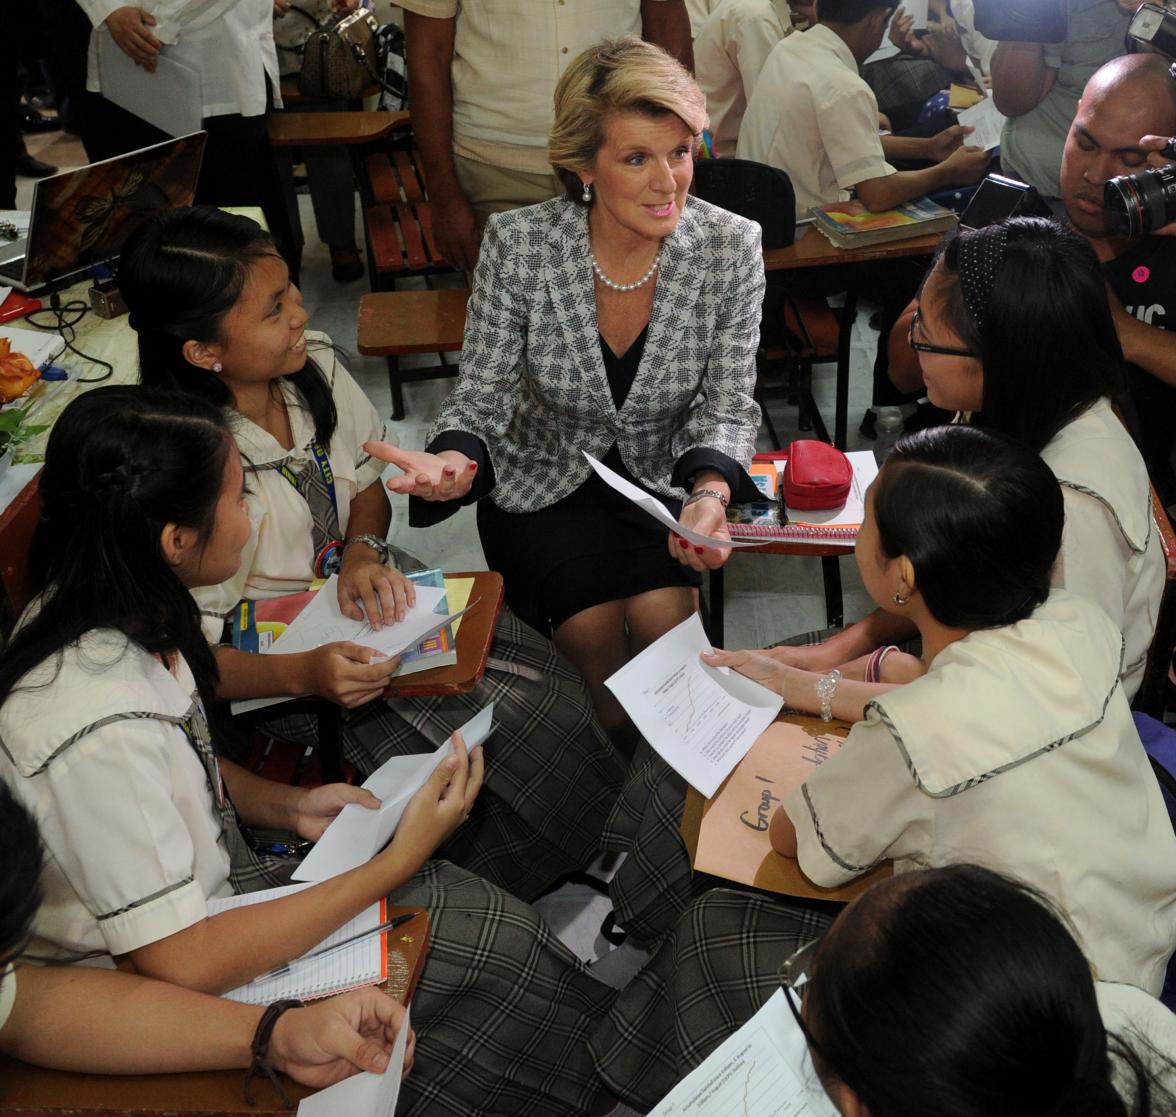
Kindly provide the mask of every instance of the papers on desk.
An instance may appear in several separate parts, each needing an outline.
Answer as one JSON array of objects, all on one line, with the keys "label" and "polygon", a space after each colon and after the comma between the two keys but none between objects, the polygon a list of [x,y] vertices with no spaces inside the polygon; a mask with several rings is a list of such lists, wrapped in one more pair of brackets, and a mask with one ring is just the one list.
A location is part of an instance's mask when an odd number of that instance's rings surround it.
[{"label": "papers on desk", "polygon": [[383,1074],[361,1072],[303,1099],[297,1108],[297,1117],[394,1117],[403,1071],[410,1027],[409,1012],[405,1011],[405,1017],[390,1054],[388,1067]]},{"label": "papers on desk", "polygon": [[7,326],[0,326],[0,338],[8,340],[11,352],[23,354],[36,369],[42,369],[65,350],[65,339],[58,333]]},{"label": "papers on desk", "polygon": [[[387,934],[374,934],[320,957],[293,964],[288,974],[254,981],[224,994],[227,999],[254,1005],[268,1005],[278,1000],[291,998],[306,999],[325,996],[381,982],[387,978]],[[387,918],[387,900],[380,900],[340,927],[308,953],[339,943],[352,936],[377,929]],[[207,901],[207,915],[212,917],[228,910],[282,898],[306,889],[310,884],[296,884]]]},{"label": "papers on desk", "polygon": [[[453,744],[451,738],[432,753],[393,757],[374,772],[362,785],[383,801],[379,809],[370,809],[357,804],[347,804],[327,828],[322,837],[293,873],[293,879],[301,881],[323,881],[366,863],[388,843],[394,833],[409,802],[443,761],[452,753]],[[494,706],[492,702],[460,728],[467,750],[483,744],[491,732]]]},{"label": "papers on desk", "polygon": [[958,124],[973,127],[975,132],[963,138],[966,145],[990,150],[999,146],[1001,141],[1001,133],[1007,118],[996,109],[994,101],[989,95],[982,100],[957,114]]},{"label": "papers on desk", "polygon": [[670,530],[699,546],[723,548],[734,548],[746,546],[759,546],[757,542],[741,542],[707,536],[684,527],[669,511],[661,501],[646,492],[589,454],[583,452],[591,467],[602,480]]},{"label": "papers on desk", "polygon": [[804,1036],[784,998],[790,994],[779,988],[749,1022],[730,1037],[650,1111],[649,1117],[834,1117],[838,1114],[818,1080]]},{"label": "papers on desk", "polygon": [[[407,612],[403,621],[373,631],[366,620],[355,620],[344,615],[338,606],[338,575],[332,575],[314,597],[270,646],[260,654],[287,654],[309,651],[332,642],[347,641],[372,649],[389,658],[415,646],[453,620],[454,615],[438,615],[434,610],[446,593],[444,587],[416,586],[416,604]],[[232,713],[238,714],[286,701],[289,696],[245,700],[232,703]]]},{"label": "papers on desk", "polygon": [[709,798],[773,720],[783,705],[782,697],[735,672],[702,664],[698,654],[711,648],[697,613],[661,637],[605,681],[649,744],[700,793]]}]

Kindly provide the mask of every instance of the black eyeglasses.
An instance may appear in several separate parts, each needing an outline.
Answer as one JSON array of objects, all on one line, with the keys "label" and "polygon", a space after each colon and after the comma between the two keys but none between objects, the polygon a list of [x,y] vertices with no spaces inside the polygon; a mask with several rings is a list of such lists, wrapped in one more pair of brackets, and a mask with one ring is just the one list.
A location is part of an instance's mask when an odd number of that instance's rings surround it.
[{"label": "black eyeglasses", "polygon": [[921,312],[917,310],[911,320],[908,333],[908,340],[912,349],[917,352],[962,357],[976,358],[978,355],[972,351],[967,349],[940,346],[926,342],[916,340],[915,336],[916,326],[921,326]]}]

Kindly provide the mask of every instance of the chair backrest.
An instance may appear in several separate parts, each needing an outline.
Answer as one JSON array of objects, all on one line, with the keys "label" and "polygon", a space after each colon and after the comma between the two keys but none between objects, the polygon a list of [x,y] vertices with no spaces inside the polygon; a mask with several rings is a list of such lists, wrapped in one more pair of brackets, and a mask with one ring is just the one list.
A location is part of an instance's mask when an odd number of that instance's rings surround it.
[{"label": "chair backrest", "polygon": [[0,632],[9,632],[29,601],[30,595],[28,560],[29,547],[40,516],[40,498],[37,483],[29,483],[0,515],[0,603]]},{"label": "chair backrest", "polygon": [[701,199],[760,224],[763,231],[763,249],[786,247],[794,243],[796,226],[794,189],[788,175],[780,169],[753,161],[731,158],[701,160],[695,165],[693,191]]}]

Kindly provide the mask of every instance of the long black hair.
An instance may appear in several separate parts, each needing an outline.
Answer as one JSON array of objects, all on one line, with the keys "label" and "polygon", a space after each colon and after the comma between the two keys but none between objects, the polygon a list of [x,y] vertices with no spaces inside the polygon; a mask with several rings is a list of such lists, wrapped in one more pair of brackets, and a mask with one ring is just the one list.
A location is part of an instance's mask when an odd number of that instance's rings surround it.
[{"label": "long black hair", "polygon": [[[1134,1047],[1104,1030],[1090,966],[1070,931],[1045,897],[1025,885],[975,865],[959,864],[903,874],[875,886],[842,915],[820,943],[804,993],[803,1025],[821,1078],[845,1083],[875,1117],[1146,1117],[1163,1091]],[[1126,1104],[1112,1083],[1112,1053],[1134,1084],[1132,1103]]]},{"label": "long black hair", "polygon": [[53,426],[39,483],[41,517],[32,540],[29,565],[35,593],[40,594],[39,611],[15,632],[0,662],[0,704],[32,669],[55,656],[59,667],[65,650],[92,629],[116,629],[148,652],[165,656],[180,653],[190,666],[206,708],[211,712],[218,678],[214,655],[203,635],[197,603],[166,560],[161,543],[162,528],[171,523],[192,527],[203,542],[211,533],[230,453],[237,453],[222,410],[193,396],[114,385],[94,390],[71,401]]},{"label": "long black hair", "polygon": [[961,245],[985,232],[962,230],[941,253],[946,286],[943,307],[944,318],[969,349],[978,354],[983,368],[983,404],[975,423],[1015,437],[1040,452],[1058,432],[1100,398],[1120,399],[1125,375],[1124,358],[1111,315],[1102,270],[1089,242],[1048,219],[1023,217],[1006,220],[1006,244],[992,283],[983,321],[979,326],[965,303],[959,277]]},{"label": "long black hair", "polygon": [[[208,206],[161,210],[130,235],[119,263],[119,286],[130,312],[130,324],[138,335],[140,378],[144,386],[173,388],[194,394],[225,408],[236,405],[229,389],[215,373],[190,363],[182,353],[185,341],[219,341],[223,320],[242,294],[252,262],[268,256],[280,258],[272,238],[253,220]],[[297,389],[313,419],[317,443],[328,448],[337,424],[337,411],[328,382],[310,355],[302,369],[286,377]]]},{"label": "long black hair", "polygon": [[979,428],[960,425],[930,428],[899,439],[873,486],[873,510],[881,551],[891,559],[905,554],[914,565],[916,587],[934,618],[946,626],[973,629],[997,628],[1024,619],[1049,596],[1051,571],[1061,544],[1064,517],[1062,493],[1054,475],[1038,454],[1013,438]]}]

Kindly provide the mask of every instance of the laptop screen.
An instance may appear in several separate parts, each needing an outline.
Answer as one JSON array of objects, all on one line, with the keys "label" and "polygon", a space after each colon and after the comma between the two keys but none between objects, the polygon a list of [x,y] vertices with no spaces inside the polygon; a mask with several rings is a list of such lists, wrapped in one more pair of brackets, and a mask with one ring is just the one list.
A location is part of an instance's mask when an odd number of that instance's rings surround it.
[{"label": "laptop screen", "polygon": [[24,283],[30,289],[116,257],[129,234],[152,210],[192,205],[206,139],[205,132],[196,133],[41,180],[35,186],[31,214]]}]

